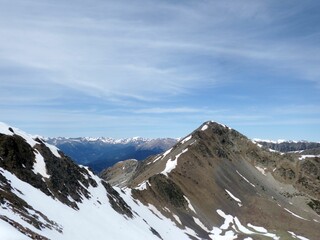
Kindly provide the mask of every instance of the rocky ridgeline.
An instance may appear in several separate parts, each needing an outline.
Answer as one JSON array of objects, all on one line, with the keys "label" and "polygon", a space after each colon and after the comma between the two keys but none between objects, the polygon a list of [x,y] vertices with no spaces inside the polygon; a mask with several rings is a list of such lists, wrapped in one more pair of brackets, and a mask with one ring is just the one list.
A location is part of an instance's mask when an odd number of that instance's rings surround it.
[{"label": "rocky ridgeline", "polygon": [[[312,230],[319,224],[314,220],[319,213],[320,185],[320,159],[316,157],[308,157],[302,160],[298,154],[284,154],[270,150],[252,141],[237,131],[219,123],[208,122],[205,123],[166,152],[139,162],[134,168],[134,173],[129,175],[125,182],[127,187],[132,188],[135,197],[145,204],[153,204],[164,215],[172,218],[178,225],[185,226],[196,231],[198,235],[207,240],[211,236],[206,230],[216,226],[219,215],[214,209],[220,209],[247,222],[254,222],[258,225],[265,226],[275,230],[286,239],[290,238],[289,229],[314,239],[320,238],[320,233]],[[119,167],[112,167],[105,171],[103,177],[112,181],[124,174]],[[313,213],[301,222],[298,218],[288,212],[293,206],[292,201],[296,203],[293,210],[303,215],[305,211]],[[240,232],[227,228],[235,234]],[[205,226],[199,228],[199,221]],[[259,236],[254,235],[254,239],[261,239]],[[116,180],[113,184],[120,184]]]},{"label": "rocky ridgeline", "polygon": [[[77,165],[62,152],[39,138],[33,138],[18,130],[0,124],[0,202],[2,210],[0,214],[0,227],[11,225],[24,236],[34,239],[104,239],[106,235],[112,239],[238,239],[320,239],[319,227],[320,191],[320,162],[317,156],[294,153],[284,154],[264,147],[231,128],[215,122],[207,122],[166,151],[141,161],[131,160],[119,162],[101,174],[103,180],[95,175],[86,168]],[[10,237],[13,232],[6,233],[6,228],[0,230],[0,236]],[[119,187],[113,187],[106,180]],[[25,239],[20,236],[14,239]]]}]

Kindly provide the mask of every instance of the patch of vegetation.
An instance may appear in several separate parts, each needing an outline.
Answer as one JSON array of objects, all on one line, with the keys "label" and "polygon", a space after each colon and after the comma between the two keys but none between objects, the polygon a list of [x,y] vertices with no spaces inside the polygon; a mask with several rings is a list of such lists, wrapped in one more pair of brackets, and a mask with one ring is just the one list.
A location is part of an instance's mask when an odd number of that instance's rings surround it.
[{"label": "patch of vegetation", "polygon": [[164,200],[169,203],[176,207],[186,208],[187,205],[187,201],[185,200],[184,195],[182,191],[179,186],[174,183],[173,181],[167,178],[163,175],[161,174],[157,174],[159,175],[152,176],[149,180],[150,184],[155,187],[155,189]]}]

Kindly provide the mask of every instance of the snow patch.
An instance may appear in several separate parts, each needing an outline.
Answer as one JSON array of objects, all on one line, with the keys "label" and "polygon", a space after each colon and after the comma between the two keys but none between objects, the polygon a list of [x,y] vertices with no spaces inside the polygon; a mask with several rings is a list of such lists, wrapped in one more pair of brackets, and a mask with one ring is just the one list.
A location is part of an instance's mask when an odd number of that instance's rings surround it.
[{"label": "snow patch", "polygon": [[208,129],[208,125],[206,123],[203,127],[202,125],[201,131],[204,131]]},{"label": "snow patch", "polygon": [[[159,156],[154,160],[153,160],[152,164],[153,163],[159,160],[159,159],[165,157],[161,155]],[[163,154],[164,155],[166,152]],[[152,162],[148,163],[149,164]],[[171,152],[171,149],[170,150]]]},{"label": "snow patch", "polygon": [[61,158],[61,156],[58,151],[60,150],[56,147],[50,144],[46,143],[44,143],[56,157]]},{"label": "snow patch", "polygon": [[177,222],[181,225],[182,225],[182,223],[180,219],[177,215],[173,214],[172,215]]},{"label": "snow patch", "polygon": [[266,176],[266,172],[267,168],[262,168],[258,166],[255,166],[256,169],[264,175]]},{"label": "snow patch", "polygon": [[251,140],[252,142],[253,143],[259,147],[260,148],[264,147],[263,146],[254,140]]},{"label": "snow patch", "polygon": [[135,189],[142,191],[147,189],[147,185],[150,186],[150,184],[148,180],[144,181],[138,185]]},{"label": "snow patch", "polygon": [[240,177],[241,177],[252,186],[255,187],[255,185],[253,184],[241,174],[236,170],[236,171]]},{"label": "snow patch", "polygon": [[165,210],[167,212],[171,212],[169,208],[165,207],[162,209]]},{"label": "snow patch", "polygon": [[204,230],[208,232],[210,232],[210,231],[198,218],[194,217],[193,218],[194,222],[200,227]]},{"label": "snow patch", "polygon": [[289,231],[287,232],[291,234],[293,238],[297,238],[303,240],[310,240],[308,238],[301,236],[298,235],[291,231]]},{"label": "snow patch", "polygon": [[181,141],[181,144],[183,144],[188,141],[192,138],[192,135],[190,135],[188,136]]},{"label": "snow patch", "polygon": [[263,227],[255,226],[249,223],[248,222],[247,226],[253,229],[258,232],[264,233],[268,233],[268,231]]},{"label": "snow patch", "polygon": [[232,222],[233,224],[233,217],[232,215],[228,215],[223,212],[222,210],[218,209],[217,212],[221,217],[225,219],[224,223],[223,224],[220,228],[220,229],[225,230],[227,230],[229,227]]},{"label": "snow patch", "polygon": [[[266,236],[272,238],[275,240],[281,239],[276,234],[270,233],[264,228],[262,227],[255,226],[249,223],[247,227],[251,227],[254,231],[251,230],[242,225],[238,217],[234,217],[230,215],[225,214],[222,210],[218,209],[217,212],[219,215],[225,219],[224,224],[218,229],[222,230],[226,230],[230,228],[230,227],[237,233],[243,233],[251,235],[259,235]],[[216,229],[213,229],[217,232],[220,232]],[[229,239],[227,238],[220,238],[223,239]],[[218,238],[212,238],[215,239],[220,239]],[[233,238],[228,238],[231,239],[235,239]]]},{"label": "snow patch", "polygon": [[283,209],[285,210],[294,216],[303,220],[309,221],[309,220],[302,217],[294,213],[286,208]]},{"label": "snow patch", "polygon": [[196,212],[191,203],[189,199],[185,196],[184,197],[188,204],[189,209],[196,213]]},{"label": "snow patch", "polygon": [[46,165],[43,157],[36,149],[35,151],[35,162],[33,166],[33,172],[36,174],[40,173],[39,174],[46,178],[50,178],[50,175],[47,174]]},{"label": "snow patch", "polygon": [[301,155],[299,158],[299,160],[304,160],[306,158],[313,158],[317,157],[320,158],[320,155]]},{"label": "snow patch", "polygon": [[268,151],[276,153],[278,153],[280,152],[269,148],[268,147]]},{"label": "snow patch", "polygon": [[180,156],[184,153],[188,151],[188,148],[187,148],[183,150],[180,154],[176,155],[174,160],[171,159],[171,158],[167,161],[165,169],[161,172],[163,174],[167,176],[168,176],[168,172],[169,174],[177,165],[177,161]]},{"label": "snow patch", "polygon": [[[161,159],[165,158],[172,150],[174,148],[171,148],[168,150],[163,154]],[[155,159],[155,161],[156,161],[156,160]]]},{"label": "snow patch", "polygon": [[238,204],[240,208],[242,206],[241,201],[240,199],[234,196],[231,192],[226,189],[225,190],[231,198],[233,198]]},{"label": "snow patch", "polygon": [[253,234],[256,233],[252,231],[247,228],[241,224],[241,223],[237,217],[234,217],[234,222],[237,228],[237,230],[238,228],[240,232],[247,234]]}]

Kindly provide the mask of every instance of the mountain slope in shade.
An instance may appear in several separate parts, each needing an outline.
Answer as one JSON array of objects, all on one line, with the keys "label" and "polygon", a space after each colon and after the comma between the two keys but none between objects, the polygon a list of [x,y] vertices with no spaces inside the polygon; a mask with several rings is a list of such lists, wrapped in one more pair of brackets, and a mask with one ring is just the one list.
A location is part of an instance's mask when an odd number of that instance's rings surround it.
[{"label": "mountain slope in shade", "polygon": [[54,145],[63,151],[67,155],[76,161],[76,163],[88,166],[96,172],[100,172],[107,167],[111,166],[120,161],[130,159],[142,160],[151,155],[155,155],[165,151],[174,145],[178,140],[170,138],[146,139],[138,137],[125,139],[99,138],[59,138],[50,138],[46,139],[47,142]]},{"label": "mountain slope in shade", "polygon": [[[146,205],[151,204],[157,207],[159,212],[173,221],[180,227],[193,230],[198,237],[205,239],[320,239],[320,200],[320,159],[316,156],[302,158],[298,155],[280,153],[266,149],[253,142],[238,132],[226,126],[213,122],[207,122],[166,152],[138,163],[134,168],[134,173],[129,175],[125,182],[127,187],[132,189],[133,196]],[[111,179],[126,175],[126,164],[122,162],[122,168],[118,165],[105,171],[103,177]],[[123,178],[121,183],[114,180],[113,184],[122,186]]]}]

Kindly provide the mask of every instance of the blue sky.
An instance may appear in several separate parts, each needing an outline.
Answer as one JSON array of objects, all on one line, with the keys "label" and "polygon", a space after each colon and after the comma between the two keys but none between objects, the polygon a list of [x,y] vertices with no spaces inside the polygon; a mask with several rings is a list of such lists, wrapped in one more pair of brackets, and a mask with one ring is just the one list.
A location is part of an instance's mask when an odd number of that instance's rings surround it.
[{"label": "blue sky", "polygon": [[320,141],[320,1],[270,0],[262,1],[250,0],[232,1],[186,0],[182,1],[138,0],[55,0],[0,0],[0,120],[34,134],[46,136],[105,136],[117,138],[137,136],[148,137],[182,137],[207,120],[215,120],[236,129],[251,138],[309,140]]}]

